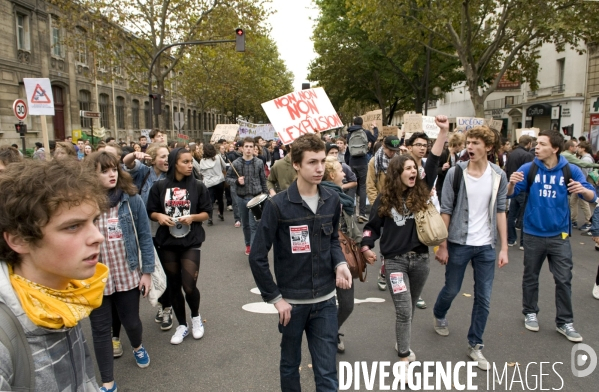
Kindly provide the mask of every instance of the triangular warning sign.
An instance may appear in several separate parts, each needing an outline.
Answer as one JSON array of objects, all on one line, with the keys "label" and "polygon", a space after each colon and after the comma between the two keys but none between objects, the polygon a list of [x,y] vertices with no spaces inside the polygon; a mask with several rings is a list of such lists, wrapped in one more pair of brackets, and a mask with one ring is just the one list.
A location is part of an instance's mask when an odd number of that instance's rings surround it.
[{"label": "triangular warning sign", "polygon": [[43,104],[48,103],[52,103],[52,102],[46,93],[43,89],[40,84],[37,84],[34,91],[31,99],[31,103],[36,104],[42,103]]}]

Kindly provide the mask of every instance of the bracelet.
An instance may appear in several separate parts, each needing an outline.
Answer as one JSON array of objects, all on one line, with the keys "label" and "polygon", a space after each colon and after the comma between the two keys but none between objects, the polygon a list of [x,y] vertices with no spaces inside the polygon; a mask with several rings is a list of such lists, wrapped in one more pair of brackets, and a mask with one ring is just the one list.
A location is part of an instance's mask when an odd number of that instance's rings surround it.
[{"label": "bracelet", "polygon": [[367,246],[363,246],[360,251],[363,253],[371,249]]}]

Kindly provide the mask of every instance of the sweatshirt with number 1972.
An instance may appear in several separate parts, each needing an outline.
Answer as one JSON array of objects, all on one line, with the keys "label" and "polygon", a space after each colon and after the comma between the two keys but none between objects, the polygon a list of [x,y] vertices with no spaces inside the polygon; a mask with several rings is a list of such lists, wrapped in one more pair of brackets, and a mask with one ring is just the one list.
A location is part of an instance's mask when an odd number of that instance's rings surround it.
[{"label": "sweatshirt with number 1972", "polygon": [[[549,170],[542,161],[537,158],[533,161],[538,167],[533,184],[531,184],[523,222],[523,233],[540,237],[551,237],[571,232],[571,224],[567,185],[563,173],[563,167],[569,164],[572,180],[579,182],[586,188],[594,191],[593,186],[587,182],[583,173],[577,166],[570,164],[563,156],[559,156],[558,164]],[[528,186],[528,175],[532,162],[521,165],[518,171],[523,173],[524,180],[516,184],[514,192],[509,198],[514,198],[521,192],[527,192]]]}]

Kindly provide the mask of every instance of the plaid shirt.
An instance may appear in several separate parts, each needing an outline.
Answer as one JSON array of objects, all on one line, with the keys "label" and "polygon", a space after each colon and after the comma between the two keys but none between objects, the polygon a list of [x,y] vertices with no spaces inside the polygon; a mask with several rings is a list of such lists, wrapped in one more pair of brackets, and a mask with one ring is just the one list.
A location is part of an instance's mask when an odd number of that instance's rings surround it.
[{"label": "plaid shirt", "polygon": [[138,287],[141,275],[140,270],[131,271],[128,265],[122,230],[118,221],[118,214],[119,204],[101,215],[98,221],[98,229],[105,238],[100,250],[100,261],[109,267],[109,272],[108,280],[104,291],[104,295],[111,295],[116,292],[122,292],[131,290]]},{"label": "plaid shirt", "polygon": [[262,160],[254,157],[251,161],[245,161],[242,156],[233,162],[232,165],[240,176],[244,176],[244,185],[239,185],[237,182],[237,174],[230,168],[228,169],[226,181],[231,185],[235,185],[237,195],[241,197],[256,196],[263,193],[268,195],[268,189],[266,183],[266,178],[264,168],[264,164]]}]

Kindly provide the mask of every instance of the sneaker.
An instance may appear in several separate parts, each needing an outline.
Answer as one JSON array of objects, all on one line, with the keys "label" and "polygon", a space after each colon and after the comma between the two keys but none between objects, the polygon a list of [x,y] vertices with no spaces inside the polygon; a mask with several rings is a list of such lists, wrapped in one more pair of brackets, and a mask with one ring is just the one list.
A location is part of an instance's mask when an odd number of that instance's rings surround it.
[{"label": "sneaker", "polygon": [[234,225],[234,227],[238,228],[241,227],[241,223],[240,221],[236,221]]},{"label": "sneaker", "polygon": [[514,247],[512,246],[516,245],[516,241],[510,242],[508,240],[508,246],[510,247]]},{"label": "sneaker", "polygon": [[440,319],[435,318],[435,321],[434,328],[437,333],[442,336],[447,336],[449,335],[448,322],[446,318]]},{"label": "sneaker", "polygon": [[363,223],[368,222],[368,218],[363,215],[359,215],[358,217],[358,221],[359,223]]},{"label": "sneaker", "polygon": [[201,339],[204,335],[204,326],[202,322],[201,315],[196,316],[198,317],[192,317],[192,332],[194,339]]},{"label": "sneaker", "polygon": [[218,214],[218,217],[220,221],[224,221],[224,216],[220,214]]},{"label": "sneaker", "polygon": [[595,250],[598,251],[599,251],[599,245],[597,244],[595,244]]},{"label": "sneaker", "polygon": [[145,368],[149,366],[150,362],[150,358],[147,352],[143,346],[142,344],[138,351],[135,351],[134,349],[133,353],[137,364],[140,368]]},{"label": "sneaker", "polygon": [[120,357],[123,355],[123,351],[121,342],[119,338],[114,337],[112,338],[113,352],[113,357],[116,358]]},{"label": "sneaker", "polygon": [[519,249],[522,251],[524,251],[524,246],[520,246]]},{"label": "sneaker", "polygon": [[117,385],[115,380],[113,383],[113,387],[109,389],[108,389],[105,387],[100,387],[99,391],[102,392],[117,392]]},{"label": "sneaker", "polygon": [[416,303],[416,307],[420,309],[426,309],[427,307],[426,303],[423,299],[419,297]]},{"label": "sneaker", "polygon": [[583,232],[587,232],[591,229],[591,225],[590,223],[586,223],[580,227],[579,230]]},{"label": "sneaker", "polygon": [[531,331],[539,331],[539,326],[537,318],[536,313],[532,313],[525,315],[525,323],[524,321],[525,328]]},{"label": "sneaker", "polygon": [[207,225],[209,226],[213,226],[213,222],[212,219],[208,219],[210,220],[207,220]]},{"label": "sneaker", "polygon": [[230,206],[227,206],[227,210],[229,211],[233,211],[233,209],[232,205],[228,205]]},{"label": "sneaker", "polygon": [[573,221],[572,224],[572,228],[578,228],[578,226],[577,222]]},{"label": "sneaker", "polygon": [[249,245],[247,245],[245,251],[245,255],[249,256],[250,252],[251,249]]},{"label": "sneaker", "polygon": [[338,337],[337,352],[340,353],[344,353],[345,351],[344,343],[341,339],[341,336],[344,336],[344,334],[338,333]]},{"label": "sneaker", "polygon": [[581,342],[583,341],[582,337],[574,328],[572,323],[567,323],[560,326],[559,325],[556,329],[559,333],[563,334],[567,339],[573,342]]},{"label": "sneaker", "polygon": [[386,280],[384,279],[386,278],[381,275],[379,275],[379,277],[377,281],[377,283],[379,290],[384,291],[386,291],[387,287]]},{"label": "sneaker", "polygon": [[180,344],[186,336],[188,336],[189,330],[188,332],[188,327],[184,325],[179,325],[176,330],[175,334],[171,337],[170,343],[176,345]]},{"label": "sneaker", "polygon": [[167,307],[163,309],[163,319],[161,325],[161,330],[166,331],[171,329],[173,325],[172,316],[172,307]]},{"label": "sneaker", "polygon": [[[414,362],[416,361],[416,357],[414,352],[410,349],[409,351],[408,362]],[[395,350],[398,351],[398,345],[399,344],[395,343]]]},{"label": "sneaker", "polygon": [[484,345],[478,344],[473,347],[468,344],[467,354],[472,360],[477,362],[477,365],[479,369],[487,371],[490,369],[490,365],[483,355],[481,351]]},{"label": "sneaker", "polygon": [[162,323],[163,317],[163,309],[161,304],[158,304],[158,309],[157,313],[155,317],[155,322],[158,323]]},{"label": "sneaker", "polygon": [[592,294],[595,299],[599,299],[599,285],[595,284],[593,289]]}]

